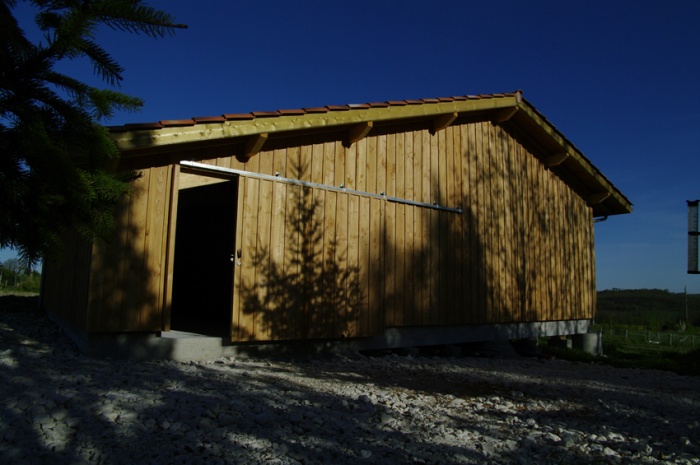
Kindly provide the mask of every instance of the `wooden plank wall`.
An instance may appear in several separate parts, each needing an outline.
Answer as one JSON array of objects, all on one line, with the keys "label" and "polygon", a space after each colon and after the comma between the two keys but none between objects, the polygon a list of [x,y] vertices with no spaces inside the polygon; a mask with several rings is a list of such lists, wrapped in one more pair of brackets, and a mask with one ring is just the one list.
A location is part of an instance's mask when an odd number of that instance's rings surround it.
[{"label": "wooden plank wall", "polygon": [[[454,125],[434,134],[420,123],[373,129],[367,137],[347,147],[335,136],[309,136],[269,141],[261,152],[242,164],[233,155],[201,160],[211,164],[346,188],[464,209],[462,215],[360,196],[243,177],[239,183],[236,248],[241,250],[241,264],[235,268],[232,341],[356,337],[380,334],[387,326],[449,325],[591,318],[595,307],[595,285],[592,214],[590,207],[503,129],[487,121]],[[158,331],[165,327],[168,235],[173,166],[146,168],[119,212],[117,232],[110,243],[93,245],[87,317],[79,305],[67,317],[82,323],[87,331]],[[46,289],[54,289],[59,281],[49,279]]]},{"label": "wooden plank wall", "polygon": [[[378,253],[382,230],[380,222],[385,203],[381,200],[242,177],[239,187],[239,200],[236,247],[242,250],[240,266],[236,267],[232,339],[237,340],[270,340],[312,338],[334,338],[378,333],[383,326],[381,316],[369,310],[378,307],[379,292],[368,284],[380,275]],[[298,145],[274,147],[257,155],[244,164],[232,157],[209,160],[211,164],[318,183],[339,186],[347,179],[355,179],[357,172],[355,164],[356,148],[346,149],[338,140],[320,142],[303,138]],[[359,175],[364,184],[369,177],[376,184],[375,174],[367,176],[366,157]],[[346,150],[354,161],[345,173]]]},{"label": "wooden plank wall", "polygon": [[485,121],[450,127],[433,135],[427,128],[405,126],[374,133],[347,148],[337,141],[305,139],[290,147],[278,146],[263,151],[244,164],[231,157],[208,161],[213,164],[314,182],[442,205],[463,208],[462,215],[364,197],[247,178],[240,185],[237,241],[245,259],[236,271],[233,340],[276,340],[314,337],[367,336],[381,333],[386,326],[409,326],[516,322],[589,318],[593,317],[595,288],[591,208],[501,128]]},{"label": "wooden plank wall", "polygon": [[115,234],[109,241],[95,241],[92,251],[93,256],[89,287],[87,330],[91,332],[149,332],[162,330],[163,324],[164,296],[166,273],[165,266],[168,247],[168,219],[170,207],[171,186],[173,169],[169,165],[141,170],[141,177],[134,181],[131,194],[124,199],[117,212]]},{"label": "wooden plank wall", "polygon": [[64,236],[64,249],[59,257],[44,264],[42,280],[42,305],[45,310],[50,313],[79,330],[86,330],[89,273],[91,254],[91,243],[75,233]]}]

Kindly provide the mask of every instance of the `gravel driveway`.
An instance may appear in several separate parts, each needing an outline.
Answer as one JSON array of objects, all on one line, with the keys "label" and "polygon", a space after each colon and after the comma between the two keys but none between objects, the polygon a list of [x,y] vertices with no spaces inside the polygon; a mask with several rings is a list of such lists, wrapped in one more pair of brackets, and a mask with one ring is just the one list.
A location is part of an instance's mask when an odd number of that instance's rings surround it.
[{"label": "gravel driveway", "polygon": [[385,464],[700,464],[700,379],[656,371],[634,370],[521,357],[500,358],[372,357],[355,356],[297,360],[221,359],[208,362],[124,362],[89,359],[80,355],[56,327],[41,314],[0,310],[0,439],[0,463],[5,464]]}]

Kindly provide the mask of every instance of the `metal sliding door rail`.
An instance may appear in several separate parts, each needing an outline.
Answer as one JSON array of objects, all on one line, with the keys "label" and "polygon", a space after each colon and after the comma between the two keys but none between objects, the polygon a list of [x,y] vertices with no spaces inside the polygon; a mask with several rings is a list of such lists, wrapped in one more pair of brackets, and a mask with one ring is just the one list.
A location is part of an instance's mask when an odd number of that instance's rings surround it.
[{"label": "metal sliding door rail", "polygon": [[188,171],[201,172],[208,174],[217,174],[225,176],[240,176],[260,179],[288,184],[321,189],[334,192],[343,193],[384,200],[391,202],[410,205],[442,211],[457,213],[463,213],[461,207],[453,208],[401,198],[388,196],[383,193],[377,194],[345,188],[342,184],[340,187],[282,177],[278,175],[275,176],[235,169],[222,167],[189,161],[181,161],[180,165],[188,169]]}]

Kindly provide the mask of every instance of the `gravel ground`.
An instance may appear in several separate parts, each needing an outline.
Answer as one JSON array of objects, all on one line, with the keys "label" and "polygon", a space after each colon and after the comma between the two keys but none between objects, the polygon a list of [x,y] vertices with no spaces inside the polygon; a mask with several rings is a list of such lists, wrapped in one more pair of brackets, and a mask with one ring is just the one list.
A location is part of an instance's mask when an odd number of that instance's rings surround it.
[{"label": "gravel ground", "polygon": [[7,464],[404,464],[700,464],[700,379],[656,371],[634,370],[521,357],[463,358],[337,356],[312,360],[222,359],[205,362],[124,362],[90,359],[80,355],[60,331],[41,314],[15,311],[0,311],[0,439],[0,463]]}]

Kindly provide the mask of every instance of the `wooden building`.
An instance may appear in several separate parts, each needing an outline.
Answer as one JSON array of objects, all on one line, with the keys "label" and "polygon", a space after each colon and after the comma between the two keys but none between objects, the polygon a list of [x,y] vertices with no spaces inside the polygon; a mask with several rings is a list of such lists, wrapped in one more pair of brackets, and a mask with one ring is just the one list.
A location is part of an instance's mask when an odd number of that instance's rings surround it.
[{"label": "wooden building", "polygon": [[347,340],[369,347],[430,344],[500,337],[584,333],[596,312],[593,218],[632,212],[630,202],[591,162],[528,102],[519,92],[235,114],[110,128],[122,155],[117,169],[141,173],[119,209],[113,239],[88,243],[72,235],[61,262],[44,264],[43,306],[87,350],[97,341],[156,340],[176,331],[223,337],[226,345],[308,340]]}]

